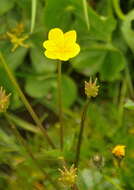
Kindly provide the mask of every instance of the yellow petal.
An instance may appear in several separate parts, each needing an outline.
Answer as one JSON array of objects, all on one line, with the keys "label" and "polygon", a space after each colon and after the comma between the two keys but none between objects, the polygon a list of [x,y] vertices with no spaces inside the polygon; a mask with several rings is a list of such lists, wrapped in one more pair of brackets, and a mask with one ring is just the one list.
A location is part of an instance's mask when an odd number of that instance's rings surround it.
[{"label": "yellow petal", "polygon": [[51,40],[46,40],[48,41],[44,41],[43,46],[43,47],[47,49],[52,50],[56,48],[55,43]]},{"label": "yellow petal", "polygon": [[64,34],[65,42],[66,43],[72,43],[76,42],[76,35],[77,37],[75,30],[74,30],[67,32]]},{"label": "yellow petal", "polygon": [[58,59],[58,57],[57,53],[54,52],[56,51],[51,51],[47,50],[45,51],[45,55],[47,58],[54,59]]},{"label": "yellow petal", "polygon": [[64,36],[62,30],[58,28],[55,28],[50,30],[48,35],[48,39],[59,43],[61,40],[61,42],[64,41]]},{"label": "yellow petal", "polygon": [[76,56],[80,51],[80,46],[76,43],[74,43],[70,49],[69,53],[69,57],[72,58]]},{"label": "yellow petal", "polygon": [[68,53],[63,53],[65,54],[59,54],[58,59],[62,61],[66,61],[70,59],[68,58],[70,58]]}]

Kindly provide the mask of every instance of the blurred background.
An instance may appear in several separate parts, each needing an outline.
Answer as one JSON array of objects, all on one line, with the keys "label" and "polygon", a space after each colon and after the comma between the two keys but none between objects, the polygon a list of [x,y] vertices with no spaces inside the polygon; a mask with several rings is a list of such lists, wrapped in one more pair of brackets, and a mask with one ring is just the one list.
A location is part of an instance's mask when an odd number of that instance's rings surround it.
[{"label": "blurred background", "polygon": [[[98,190],[134,190],[134,185],[133,181],[134,175],[134,104],[134,91],[133,87],[134,73],[134,0],[65,0],[0,0],[0,51],[6,63],[11,69],[25,95],[38,115],[49,134],[59,147],[59,129],[57,101],[57,62],[47,58],[44,55],[43,43],[48,37],[48,31],[53,28],[57,27],[61,28],[64,32],[75,29],[77,33],[77,41],[80,45],[81,51],[78,56],[66,62],[62,62],[62,96],[64,111],[64,121],[66,138],[65,145],[65,149],[63,155],[71,165],[75,156],[76,143],[76,139],[79,129],[82,108],[86,99],[84,91],[84,81],[89,81],[90,76],[98,79],[97,83],[100,87],[98,96],[90,102],[86,124],[86,129],[82,146],[80,169],[80,173],[78,177],[78,182],[80,190],[87,190],[91,189]],[[39,170],[33,166],[31,159],[27,158],[24,150],[11,131],[9,124],[4,115],[0,112],[0,190],[28,190],[37,189],[41,190],[44,179]],[[50,150],[46,142],[38,130],[19,97],[18,93],[9,78],[2,64],[0,62],[0,86],[3,86],[7,93],[11,93],[8,111],[8,117],[13,121],[21,135],[26,141],[40,163],[55,180],[59,174],[58,170],[59,166],[57,159],[62,153],[58,150]],[[121,144],[126,145],[126,155],[122,164],[121,172],[116,170],[118,170],[113,158],[111,151],[116,144]],[[92,157],[97,154],[104,158],[103,170],[109,177],[104,179],[101,174],[90,162]],[[46,182],[48,190],[54,189],[49,182]],[[65,187],[60,189],[66,189]]]}]

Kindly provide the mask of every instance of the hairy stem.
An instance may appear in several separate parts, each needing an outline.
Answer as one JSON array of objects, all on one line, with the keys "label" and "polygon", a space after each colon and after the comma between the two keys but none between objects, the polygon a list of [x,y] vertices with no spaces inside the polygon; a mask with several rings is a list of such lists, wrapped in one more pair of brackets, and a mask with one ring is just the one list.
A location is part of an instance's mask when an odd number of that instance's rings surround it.
[{"label": "hairy stem", "polygon": [[16,89],[22,101],[29,112],[31,116],[44,135],[48,142],[52,148],[55,148],[55,146],[50,138],[47,133],[45,129],[40,121],[40,120],[34,111],[32,107],[26,98],[20,87],[13,74],[8,65],[7,65],[5,60],[1,52],[0,54],[0,58],[1,62],[0,62],[3,66],[9,77],[12,83]]},{"label": "hairy stem", "polygon": [[81,146],[82,142],[84,129],[85,125],[86,115],[87,115],[87,111],[89,104],[89,103],[90,102],[88,98],[87,101],[85,105],[84,106],[81,118],[81,121],[79,134],[77,146],[76,153],[75,167],[79,168],[78,167],[80,154],[81,150]]},{"label": "hairy stem", "polygon": [[59,111],[59,115],[60,129],[60,144],[61,150],[63,150],[64,140],[64,136],[63,121],[63,117],[62,102],[62,96],[61,81],[61,64],[63,63],[59,62],[58,65],[58,106],[59,110],[57,111]]}]

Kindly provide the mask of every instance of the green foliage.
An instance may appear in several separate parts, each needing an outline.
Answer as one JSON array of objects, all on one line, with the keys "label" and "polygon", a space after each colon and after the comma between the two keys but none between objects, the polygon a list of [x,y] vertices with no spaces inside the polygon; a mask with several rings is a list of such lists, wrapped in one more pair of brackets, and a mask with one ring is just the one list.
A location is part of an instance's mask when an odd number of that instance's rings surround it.
[{"label": "green foliage", "polygon": [[33,48],[31,48],[30,53],[30,55],[32,63],[33,69],[38,73],[50,73],[55,71],[56,69],[56,63],[54,60],[53,62],[47,58],[43,56],[45,55],[43,54],[42,50],[41,52],[39,48],[35,47]]},{"label": "green foliage", "polygon": [[111,46],[107,45],[108,46],[100,45],[99,44],[92,47],[92,46],[88,49],[89,48],[85,48],[85,50],[81,51],[80,55],[73,60],[72,59],[73,67],[79,72],[81,72],[87,76],[89,76],[95,74],[100,71],[101,76],[103,80],[109,80],[111,81],[117,79],[120,71],[124,68],[126,64],[125,59],[122,53],[117,49]]},{"label": "green foliage", "polygon": [[134,15],[134,11],[131,11],[126,17],[124,22],[123,23],[122,27],[122,31],[124,35],[124,37],[128,45],[134,53],[134,42],[133,35],[134,37],[133,25]]},{"label": "green foliage", "polygon": [[[41,76],[39,77],[30,77],[27,79],[26,86],[26,91],[31,97],[38,98],[45,98],[47,102],[47,98],[49,101],[49,105],[57,109],[57,83],[55,79],[57,77],[54,75],[49,75],[49,76],[45,78]],[[68,107],[72,105],[76,99],[77,95],[77,88],[73,80],[69,77],[65,75],[63,75],[62,78],[62,91],[63,91],[62,95],[63,105],[66,107]],[[33,82],[34,80],[34,84]],[[45,100],[44,101],[45,103]]]},{"label": "green foliage", "polygon": [[134,102],[132,100],[128,99],[124,106],[126,108],[130,110],[134,110]]},{"label": "green foliage", "polygon": [[[3,66],[0,57],[0,87],[3,86],[7,94],[11,93],[8,113],[0,115],[0,190],[25,190],[42,189],[52,190],[56,189],[60,190],[71,190],[67,187],[63,186],[58,180],[60,173],[58,169],[64,165],[60,158],[64,156],[68,169],[74,163],[75,159],[82,112],[86,97],[84,97],[84,80],[88,81],[91,75],[93,79],[98,78],[97,85],[100,86],[98,95],[96,99],[90,101],[86,119],[81,150],[77,181],[76,182],[78,190],[86,190],[90,189],[99,190],[134,190],[134,185],[133,180],[134,176],[133,172],[134,168],[133,164],[134,160],[133,148],[134,146],[134,104],[133,75],[134,71],[133,67],[134,57],[134,0],[125,1],[111,0],[87,0],[83,8],[83,0],[11,0],[0,0],[0,51],[6,62],[19,84],[24,94],[21,96],[19,92],[13,84]],[[63,152],[60,149],[60,130],[58,101],[57,80],[57,66],[58,60],[52,60],[45,57],[44,53],[43,42],[48,39],[48,34],[49,30],[56,27],[60,27],[64,32],[71,30],[76,30],[77,34],[77,42],[80,46],[81,50],[79,54],[75,57],[62,64],[62,94],[64,135],[65,135]],[[34,113],[30,115],[24,106],[24,100],[22,96],[25,96],[30,103],[46,131],[56,146],[56,149],[51,149],[39,128],[39,123],[33,121],[32,117]],[[121,163],[121,168],[117,167],[116,161],[111,152],[113,147],[118,144],[126,145],[126,154]],[[28,39],[13,52],[12,51],[13,44],[6,32],[14,33],[19,39],[28,34]],[[97,154],[103,157],[104,163],[103,167],[98,168],[93,164],[92,157]],[[19,24],[22,24],[23,31],[15,32]],[[14,128],[18,130],[17,136]],[[28,45],[26,49],[23,44]]]},{"label": "green foliage", "polygon": [[12,1],[8,0],[3,0],[5,1],[1,1],[0,12],[0,16],[4,14],[9,11],[9,10],[13,8],[15,0],[10,0]]}]

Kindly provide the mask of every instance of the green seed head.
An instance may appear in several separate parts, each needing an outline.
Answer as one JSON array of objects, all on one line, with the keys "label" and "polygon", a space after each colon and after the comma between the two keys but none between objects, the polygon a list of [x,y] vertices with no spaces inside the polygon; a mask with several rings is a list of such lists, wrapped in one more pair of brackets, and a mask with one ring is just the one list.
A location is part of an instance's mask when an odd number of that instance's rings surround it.
[{"label": "green seed head", "polygon": [[98,95],[98,91],[99,87],[100,86],[96,85],[97,79],[93,82],[92,83],[92,78],[90,78],[89,82],[85,81],[85,93],[87,96],[88,97],[96,97]]},{"label": "green seed head", "polygon": [[4,87],[0,87],[0,113],[5,112],[6,112],[7,109],[9,105],[9,100],[10,94],[6,95],[6,93],[4,89],[2,88]]}]

